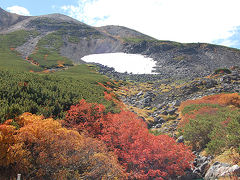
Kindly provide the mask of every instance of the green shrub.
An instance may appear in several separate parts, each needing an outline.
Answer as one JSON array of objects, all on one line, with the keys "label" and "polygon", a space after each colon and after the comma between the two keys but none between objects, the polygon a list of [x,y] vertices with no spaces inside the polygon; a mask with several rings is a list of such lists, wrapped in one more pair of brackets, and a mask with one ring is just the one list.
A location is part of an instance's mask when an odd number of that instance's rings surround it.
[{"label": "green shrub", "polygon": [[[229,147],[239,148],[240,142],[240,110],[235,108],[217,106],[210,109],[209,105],[205,104],[198,104],[200,105],[194,104],[195,107],[199,106],[199,108],[195,108],[195,112],[187,111],[190,112],[189,117],[189,122],[179,129],[183,135],[185,140],[190,142],[194,150],[202,150],[206,148],[207,152],[214,154],[218,153],[223,152],[225,148],[231,148]],[[185,111],[185,117],[187,115]],[[185,107],[188,108],[190,107]]]},{"label": "green shrub", "polygon": [[42,69],[41,67],[35,66],[34,66],[23,59],[20,54],[16,51],[13,49],[23,44],[31,37],[35,37],[39,34],[35,31],[26,31],[20,30],[22,31],[15,31],[15,32],[4,35],[0,35],[0,67],[6,69],[8,69],[12,71],[31,71],[29,70],[37,71],[41,71]]},{"label": "green shrub", "polygon": [[89,102],[97,102],[105,105],[108,111],[117,112],[113,103],[104,99],[104,93],[105,89],[103,87],[99,86],[97,82],[106,83],[109,79],[93,71],[85,65],[80,65],[61,72],[49,74],[40,74],[25,72],[17,72],[4,70],[0,68],[0,121],[3,122],[7,119],[13,118],[25,112],[30,112],[36,114],[42,114],[46,117],[63,118],[65,111],[69,109],[71,105],[78,103],[80,99],[85,99]]}]

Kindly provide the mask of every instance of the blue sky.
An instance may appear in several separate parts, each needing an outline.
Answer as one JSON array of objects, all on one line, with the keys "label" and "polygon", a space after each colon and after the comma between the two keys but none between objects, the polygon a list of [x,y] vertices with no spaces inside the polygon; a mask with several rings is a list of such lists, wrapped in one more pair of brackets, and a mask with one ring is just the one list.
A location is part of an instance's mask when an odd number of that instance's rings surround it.
[{"label": "blue sky", "polygon": [[29,15],[39,15],[55,13],[61,13],[72,17],[93,26],[114,25],[122,25],[139,31],[161,40],[168,40],[182,42],[202,42],[213,43],[238,48],[240,49],[240,13],[239,9],[240,5],[240,0],[42,0],[38,1],[22,0],[1,0],[0,5],[3,9],[20,14]]}]

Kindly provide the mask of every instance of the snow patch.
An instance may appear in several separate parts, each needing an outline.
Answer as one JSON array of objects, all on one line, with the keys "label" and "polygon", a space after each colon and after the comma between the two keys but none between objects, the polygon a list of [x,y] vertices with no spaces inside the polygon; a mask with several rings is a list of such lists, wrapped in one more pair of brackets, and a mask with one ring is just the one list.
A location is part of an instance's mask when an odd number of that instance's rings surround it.
[{"label": "snow patch", "polygon": [[156,74],[152,72],[152,70],[156,63],[152,58],[148,58],[142,55],[136,54],[116,53],[107,53],[103,54],[96,54],[88,55],[83,57],[82,60],[88,63],[94,62],[95,63],[99,63],[106,66],[115,68],[116,71],[122,73],[126,72],[136,74]]}]

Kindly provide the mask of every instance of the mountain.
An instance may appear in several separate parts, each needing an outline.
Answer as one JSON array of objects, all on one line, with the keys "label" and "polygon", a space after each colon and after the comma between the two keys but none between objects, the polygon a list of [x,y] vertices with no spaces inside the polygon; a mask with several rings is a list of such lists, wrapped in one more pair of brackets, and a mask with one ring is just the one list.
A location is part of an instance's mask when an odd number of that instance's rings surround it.
[{"label": "mountain", "polygon": [[[38,179],[50,178],[55,179],[61,176],[66,179],[94,179],[98,178],[121,179],[154,179],[158,178],[175,179],[215,179],[219,176],[228,176],[235,178],[240,176],[239,160],[240,98],[240,60],[240,50],[206,43],[194,43],[184,44],[176,42],[158,40],[129,28],[120,26],[113,26],[93,27],[61,14],[54,14],[39,16],[22,16],[10,13],[0,9],[0,138],[0,179],[14,179],[17,172],[25,179],[31,178]],[[116,72],[111,68],[101,65],[93,66],[86,63],[80,59],[85,55],[109,52],[121,52],[146,55],[153,58],[156,62],[155,71],[159,74],[137,75]],[[196,157],[193,162],[193,156],[186,144],[191,146]],[[113,76],[114,80],[101,74]],[[62,119],[57,122],[53,119]]]},{"label": "mountain", "polygon": [[1,14],[0,21],[0,30],[7,28],[27,18],[26,16],[21,16],[16,14],[10,13],[6,11],[1,8],[0,9],[0,16]]},{"label": "mountain", "polygon": [[[67,62],[66,57],[69,61],[65,64],[71,64],[70,61],[76,64],[83,63],[81,59],[84,55],[103,53],[123,52],[137,54],[142,54],[153,58],[156,62],[155,72],[159,73],[162,78],[172,78],[179,79],[187,77],[192,78],[208,75],[211,72],[220,68],[227,68],[240,65],[240,50],[211,44],[201,43],[192,43],[186,44],[169,41],[164,41],[158,40],[131,29],[120,26],[113,26],[93,27],[61,14],[54,14],[39,16],[22,16],[6,12],[0,9],[0,34],[6,34],[18,31],[32,31],[36,32],[35,36],[25,37],[26,41],[15,49],[25,58],[29,57],[44,67],[49,68],[48,63],[44,62],[44,55],[50,54],[54,54],[61,59],[66,59],[60,61]],[[51,61],[51,67],[56,66],[58,63]]]}]

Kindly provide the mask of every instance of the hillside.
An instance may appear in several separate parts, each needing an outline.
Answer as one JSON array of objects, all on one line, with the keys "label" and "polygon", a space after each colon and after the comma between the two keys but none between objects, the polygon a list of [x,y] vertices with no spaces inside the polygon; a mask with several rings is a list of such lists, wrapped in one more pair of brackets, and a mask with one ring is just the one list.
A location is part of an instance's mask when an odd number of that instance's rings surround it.
[{"label": "hillside", "polygon": [[6,29],[7,28],[21,21],[24,21],[22,20],[29,18],[25,16],[22,16],[15,14],[7,12],[1,8],[0,7],[0,12],[1,16],[0,21],[0,30]]},{"label": "hillside", "polygon": [[[57,66],[58,62],[52,62],[48,63],[44,61],[44,55],[48,54],[64,56],[76,64],[83,63],[81,59],[85,55],[102,53],[123,52],[137,54],[142,54],[153,58],[157,63],[155,68],[155,72],[159,73],[161,78],[167,78],[171,77],[177,79],[188,77],[190,78],[201,77],[205,76],[215,70],[221,68],[228,68],[232,66],[240,65],[240,50],[216,45],[200,43],[183,44],[175,42],[157,40],[134,30],[125,27],[115,26],[93,27],[61,14],[54,14],[32,17],[25,17],[9,13],[3,10],[1,10],[0,22],[4,22],[0,26],[1,28],[0,33],[5,34],[10,32],[22,30],[27,31],[36,31],[38,34],[34,37],[27,38],[25,43],[17,46],[16,50],[21,53],[24,58],[29,57],[45,67]],[[72,64],[61,58],[67,65]],[[49,52],[49,46],[52,50]]]},{"label": "hillside", "polygon": [[[113,26],[93,27],[61,14],[53,14],[38,16],[22,16],[10,13],[0,9],[0,179],[14,179],[19,172],[24,179],[92,179],[157,179],[161,180],[176,179],[215,179],[221,176],[232,179],[240,177],[240,110],[240,50],[206,43],[192,43],[186,44],[175,42],[158,40],[129,28],[120,26]],[[152,58],[156,61],[155,74],[141,74],[137,75],[117,72],[113,69],[99,64],[93,65],[85,63],[81,58],[90,54],[109,53],[120,52],[145,55]]]}]

